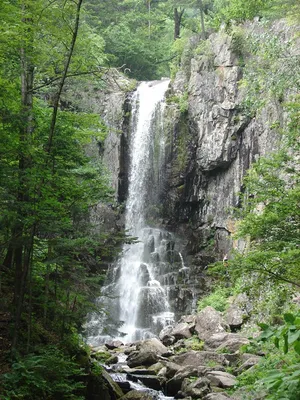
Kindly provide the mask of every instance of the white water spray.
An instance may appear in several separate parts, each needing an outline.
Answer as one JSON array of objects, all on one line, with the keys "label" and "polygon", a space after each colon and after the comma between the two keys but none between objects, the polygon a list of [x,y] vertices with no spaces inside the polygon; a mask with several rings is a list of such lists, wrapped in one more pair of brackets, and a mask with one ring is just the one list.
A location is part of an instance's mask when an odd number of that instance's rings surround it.
[{"label": "white water spray", "polygon": [[138,243],[124,246],[123,255],[120,261],[121,274],[118,285],[120,300],[120,320],[125,322],[121,330],[126,334],[125,341],[139,339],[137,327],[138,323],[137,319],[141,303],[149,302],[154,303],[159,299],[160,307],[156,310],[154,305],[154,311],[165,311],[169,308],[164,290],[157,281],[153,280],[153,272],[149,263],[145,259],[145,244],[149,240],[153,242],[151,246],[155,246],[159,232],[155,235],[152,230],[146,229],[145,216],[145,208],[149,189],[147,182],[151,166],[150,153],[153,136],[151,129],[151,123],[157,109],[161,106],[169,81],[150,83],[144,82],[140,84],[136,93],[133,109],[133,118],[137,123],[132,135],[129,185],[125,216],[125,227],[129,234],[138,238]]}]

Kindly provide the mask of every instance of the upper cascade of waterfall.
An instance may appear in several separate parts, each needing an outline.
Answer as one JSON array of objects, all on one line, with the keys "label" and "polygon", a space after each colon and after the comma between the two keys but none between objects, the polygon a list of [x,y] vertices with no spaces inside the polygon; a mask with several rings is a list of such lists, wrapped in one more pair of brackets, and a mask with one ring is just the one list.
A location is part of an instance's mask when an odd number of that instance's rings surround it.
[{"label": "upper cascade of waterfall", "polygon": [[146,198],[149,188],[146,182],[150,167],[150,153],[152,137],[150,130],[152,121],[157,107],[164,104],[162,102],[169,84],[169,80],[161,80],[163,81],[146,82],[142,82],[135,93],[133,100],[132,114],[133,118],[133,129],[131,141],[131,147],[130,170],[128,197],[126,205],[126,214],[125,225],[127,230],[133,235],[140,236],[141,231],[145,225],[144,217]]}]

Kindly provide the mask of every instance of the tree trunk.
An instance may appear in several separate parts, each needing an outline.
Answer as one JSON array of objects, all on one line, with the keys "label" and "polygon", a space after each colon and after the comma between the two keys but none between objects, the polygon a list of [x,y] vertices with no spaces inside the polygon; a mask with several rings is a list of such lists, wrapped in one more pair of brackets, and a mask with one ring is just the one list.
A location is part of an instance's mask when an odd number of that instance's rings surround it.
[{"label": "tree trunk", "polygon": [[206,35],[204,19],[204,11],[203,4],[202,0],[199,0],[200,17],[201,23],[201,36],[203,40],[206,40]]},{"label": "tree trunk", "polygon": [[174,9],[174,40],[180,38],[180,31],[181,21],[184,11],[184,9],[183,9],[178,12],[178,10],[176,6]]}]

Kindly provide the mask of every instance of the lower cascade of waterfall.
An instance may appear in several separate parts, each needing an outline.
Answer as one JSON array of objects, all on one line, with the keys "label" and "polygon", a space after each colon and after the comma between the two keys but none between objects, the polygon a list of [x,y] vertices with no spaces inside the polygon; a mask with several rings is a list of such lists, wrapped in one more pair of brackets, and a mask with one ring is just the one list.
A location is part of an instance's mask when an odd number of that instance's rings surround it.
[{"label": "lower cascade of waterfall", "polygon": [[117,337],[125,343],[148,338],[158,335],[159,331],[166,326],[174,323],[174,313],[170,305],[170,291],[175,287],[178,276],[181,280],[187,279],[189,270],[184,264],[183,257],[176,249],[176,241],[171,233],[157,228],[148,226],[147,221],[149,210],[153,205],[153,201],[158,199],[159,192],[163,183],[163,170],[165,153],[162,117],[164,109],[164,97],[169,83],[168,79],[154,82],[141,82],[132,100],[132,129],[130,141],[130,171],[128,193],[125,214],[125,228],[130,235],[136,238],[136,242],[131,244],[125,244],[120,258],[108,271],[107,282],[98,301],[103,302],[107,312],[102,315],[94,314],[87,325],[87,339],[88,343],[95,346],[111,338],[105,334],[109,323],[108,318],[122,323],[118,330]]}]

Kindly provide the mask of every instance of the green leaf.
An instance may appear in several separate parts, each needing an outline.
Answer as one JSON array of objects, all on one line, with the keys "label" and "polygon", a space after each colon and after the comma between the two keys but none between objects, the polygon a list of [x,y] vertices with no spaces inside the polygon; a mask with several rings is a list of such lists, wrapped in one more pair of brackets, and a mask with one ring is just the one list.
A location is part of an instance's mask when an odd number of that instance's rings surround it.
[{"label": "green leaf", "polygon": [[293,345],[295,352],[296,350],[296,353],[300,355],[300,341],[296,341],[298,342],[294,343],[294,347]]},{"label": "green leaf", "polygon": [[288,337],[288,344],[291,344],[295,342],[300,336],[300,330],[293,332],[289,332]]},{"label": "green leaf", "polygon": [[295,320],[295,316],[294,315],[290,313],[286,313],[285,315],[284,313],[284,320],[288,323],[293,324]]}]

